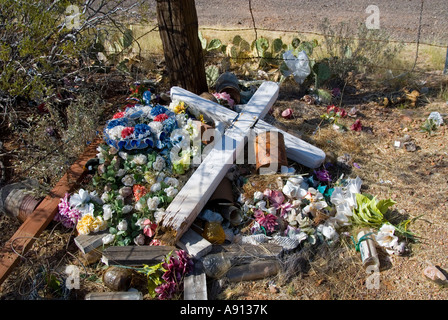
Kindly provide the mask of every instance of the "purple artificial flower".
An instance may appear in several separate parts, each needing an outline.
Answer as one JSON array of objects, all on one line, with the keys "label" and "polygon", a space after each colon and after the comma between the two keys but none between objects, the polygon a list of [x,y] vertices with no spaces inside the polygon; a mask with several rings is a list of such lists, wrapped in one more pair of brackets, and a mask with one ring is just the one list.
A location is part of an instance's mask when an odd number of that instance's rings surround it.
[{"label": "purple artificial flower", "polygon": [[329,173],[326,169],[321,169],[323,170],[314,171],[315,174],[318,180],[322,182],[329,182],[331,181],[331,177]]}]

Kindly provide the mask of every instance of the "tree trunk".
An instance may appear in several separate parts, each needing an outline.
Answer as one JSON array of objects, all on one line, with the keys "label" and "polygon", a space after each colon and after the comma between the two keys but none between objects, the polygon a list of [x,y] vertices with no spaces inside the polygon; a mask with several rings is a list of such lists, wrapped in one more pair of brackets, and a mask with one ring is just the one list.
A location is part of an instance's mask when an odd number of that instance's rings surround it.
[{"label": "tree trunk", "polygon": [[167,71],[169,75],[171,86],[178,86],[183,88],[196,94],[200,94],[208,90],[205,71],[202,45],[199,39],[198,32],[198,23],[196,9],[194,0],[157,0],[157,16],[160,36],[162,41]]}]

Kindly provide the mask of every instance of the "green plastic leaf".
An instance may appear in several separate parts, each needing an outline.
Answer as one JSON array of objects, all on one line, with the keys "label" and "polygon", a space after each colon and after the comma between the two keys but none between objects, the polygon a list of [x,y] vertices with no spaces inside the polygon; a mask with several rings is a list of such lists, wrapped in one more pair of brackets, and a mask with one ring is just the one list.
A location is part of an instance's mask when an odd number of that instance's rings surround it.
[{"label": "green plastic leaf", "polygon": [[397,203],[391,199],[386,199],[388,200],[380,200],[376,205],[376,206],[380,212],[384,215],[387,211],[389,207],[390,207]]}]

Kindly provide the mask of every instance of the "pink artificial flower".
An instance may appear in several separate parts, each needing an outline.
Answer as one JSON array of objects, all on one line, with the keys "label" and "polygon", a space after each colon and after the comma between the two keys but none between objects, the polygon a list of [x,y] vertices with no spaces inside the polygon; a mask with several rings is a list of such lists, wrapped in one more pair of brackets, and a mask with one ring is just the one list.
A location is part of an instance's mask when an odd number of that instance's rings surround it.
[{"label": "pink artificial flower", "polygon": [[350,127],[351,130],[356,131],[358,132],[362,130],[362,125],[360,120],[358,119],[357,119],[354,124]]},{"label": "pink artificial flower", "polygon": [[146,236],[151,238],[152,237],[155,235],[156,227],[157,229],[157,225],[156,223],[152,223],[150,219],[145,219],[145,220],[143,223],[144,227],[143,228],[143,232]]},{"label": "pink artificial flower", "polygon": [[293,110],[291,108],[287,108],[287,109],[283,111],[281,115],[282,115],[283,118],[287,119],[291,119],[293,116]]},{"label": "pink artificial flower", "polygon": [[260,225],[260,226],[265,228],[267,232],[272,232],[275,230],[275,226],[279,225],[278,224],[276,215],[269,214],[265,215],[263,211],[259,210],[255,210],[257,211],[254,214],[255,219]]},{"label": "pink artificial flower", "polygon": [[264,194],[273,205],[278,204],[282,204],[285,199],[285,198],[282,192],[277,190],[273,190],[267,189],[264,192]]},{"label": "pink artificial flower", "polygon": [[149,246],[161,246],[162,244],[160,240],[156,239],[152,239],[150,243],[149,242]]},{"label": "pink artificial flower", "polygon": [[219,100],[225,100],[227,101],[229,106],[232,107],[233,107],[235,103],[234,101],[229,94],[225,92],[220,92],[222,93],[213,93],[214,97]]},{"label": "pink artificial flower", "polygon": [[69,195],[67,192],[64,197],[60,199],[60,203],[58,205],[58,211],[54,218],[55,221],[59,221],[67,228],[74,228],[81,217],[81,213],[80,211],[76,209],[72,209],[69,204]]}]

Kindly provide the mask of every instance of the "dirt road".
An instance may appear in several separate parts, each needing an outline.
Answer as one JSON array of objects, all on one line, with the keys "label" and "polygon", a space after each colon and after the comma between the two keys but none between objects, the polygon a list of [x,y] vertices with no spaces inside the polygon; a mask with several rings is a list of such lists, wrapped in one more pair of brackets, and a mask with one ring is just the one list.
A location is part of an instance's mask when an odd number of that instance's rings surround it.
[{"label": "dirt road", "polygon": [[[372,12],[365,12],[369,5],[377,5],[379,12],[379,27],[387,32],[393,39],[412,42],[417,41],[422,0],[341,0],[337,1],[321,0],[302,0],[298,1],[286,0],[250,0],[256,27],[261,28],[280,30],[296,30],[300,32],[319,32],[319,25],[325,17],[333,23],[344,21],[351,23],[356,22],[365,22]],[[249,28],[254,27],[250,11],[249,0],[196,0],[197,13],[200,26],[218,26],[236,28]],[[421,22],[421,42],[442,45],[448,45],[448,8],[446,0],[425,0],[423,4],[423,12]]]}]

